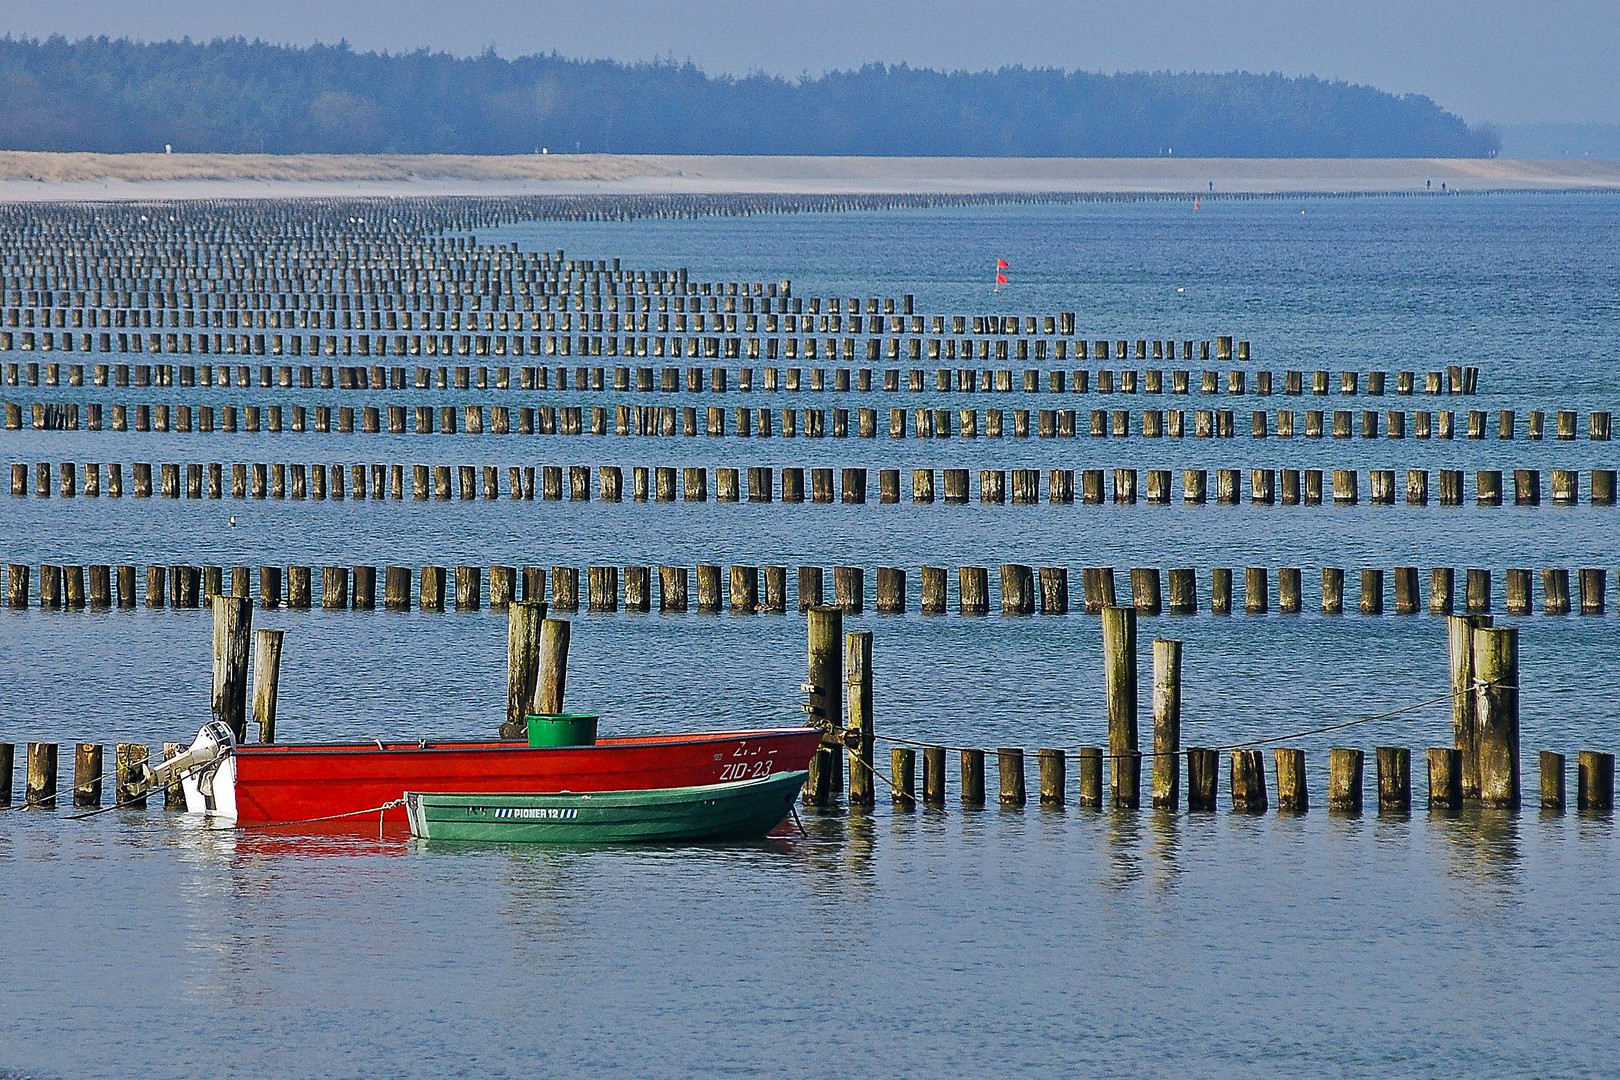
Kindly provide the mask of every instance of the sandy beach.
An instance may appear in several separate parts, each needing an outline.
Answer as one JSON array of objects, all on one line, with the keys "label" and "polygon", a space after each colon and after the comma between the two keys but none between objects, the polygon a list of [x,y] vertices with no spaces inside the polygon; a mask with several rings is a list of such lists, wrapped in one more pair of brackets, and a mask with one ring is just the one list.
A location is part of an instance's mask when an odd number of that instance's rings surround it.
[{"label": "sandy beach", "polygon": [[0,201],[197,199],[279,197],[612,193],[949,194],[1068,192],[1125,193],[1355,193],[1436,190],[1620,190],[1620,161],[1466,159],[1218,159],[769,157],[592,155],[534,155],[499,157],[375,155],[69,154],[0,151]]}]

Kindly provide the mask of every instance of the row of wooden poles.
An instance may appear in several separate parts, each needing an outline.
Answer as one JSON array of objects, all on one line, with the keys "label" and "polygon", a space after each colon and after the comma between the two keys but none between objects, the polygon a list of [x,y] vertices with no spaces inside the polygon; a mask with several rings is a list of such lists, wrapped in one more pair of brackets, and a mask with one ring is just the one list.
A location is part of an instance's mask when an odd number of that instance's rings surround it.
[{"label": "row of wooden poles", "polygon": [[[82,407],[82,427],[86,431],[204,433],[298,433],[560,435],[739,438],[878,438],[880,413],[876,408],[737,408],[628,404],[609,406],[399,405],[365,406],[156,403],[118,404],[85,403]],[[887,412],[888,439],[1069,438],[1230,439],[1238,432],[1233,409],[1194,409],[1190,428],[1186,410],[1143,410],[1138,421],[1130,410],[1091,410],[1088,428],[1075,426],[1085,416],[1073,409],[891,409]],[[1378,439],[1382,414],[1363,410],[1359,429],[1350,410],[1333,411],[1329,429],[1324,410],[1307,410],[1302,430],[1296,412],[1256,410],[1248,434],[1254,438],[1291,438]],[[6,402],[5,430],[80,431],[81,404],[30,402],[25,426],[24,403]],[[1411,438],[1450,441],[1458,436],[1455,412],[1414,412]],[[1589,414],[1587,432],[1591,441],[1610,441],[1613,414],[1602,411]],[[1577,412],[1557,411],[1554,438],[1570,442],[1577,438]],[[1389,440],[1408,438],[1407,412],[1391,410],[1382,429]],[[1466,438],[1482,441],[1490,430],[1483,409],[1466,414]],[[1524,428],[1525,438],[1538,442],[1546,436],[1545,411],[1532,410]],[[1500,410],[1496,437],[1512,441],[1518,428],[1514,410]]]},{"label": "row of wooden poles", "polygon": [[[1237,812],[1264,812],[1270,806],[1264,754],[1253,741],[1227,747],[1181,747],[1181,641],[1152,641],[1152,745],[1147,752],[1140,745],[1137,610],[1110,605],[1101,612],[1108,744],[1075,749],[1043,748],[1036,752],[1041,805],[1064,806],[1069,800],[1068,762],[1077,761],[1078,805],[1102,807],[1105,762],[1110,802],[1123,810],[1141,808],[1144,758],[1150,763],[1149,804],[1157,809],[1180,809],[1184,759],[1187,811],[1217,809],[1221,752],[1228,754],[1230,806]],[[872,631],[844,633],[842,609],[817,604],[807,610],[806,713],[825,732],[803,798],[810,807],[832,807],[847,784],[850,809],[873,806],[882,781],[898,809],[946,805],[946,751],[959,754],[959,798],[966,807],[985,804],[985,750],[903,740],[891,750],[889,775],[877,771]],[[1452,616],[1448,622],[1454,746],[1427,749],[1429,808],[1455,811],[1469,802],[1514,809],[1520,805],[1518,630],[1493,626],[1489,616]],[[273,742],[283,632],[252,628],[252,606],[246,598],[226,597],[213,605],[212,715],[247,739],[250,640],[252,644],[253,712],[261,741]],[[548,616],[547,604],[524,600],[509,608],[507,709],[500,736],[516,739],[527,714],[563,711],[571,624]],[[1359,813],[1363,805],[1365,753],[1358,748],[1330,749],[1327,803],[1331,811]],[[1409,812],[1412,796],[1410,749],[1381,745],[1375,755],[1379,811]],[[1607,813],[1613,806],[1613,754],[1582,750],[1577,756],[1577,808]],[[1303,749],[1279,746],[1274,753],[1277,810],[1303,813],[1311,808]],[[56,806],[58,744],[29,743],[25,805],[33,809]],[[103,746],[79,743],[75,755],[74,806],[88,809],[102,804]],[[145,805],[140,769],[150,753],[144,744],[118,744],[115,754],[116,802],[125,806]],[[996,751],[1000,805],[1018,807],[1027,803],[1025,750],[1004,746]],[[1549,750],[1540,754],[1540,805],[1549,811],[1565,809],[1566,757]],[[11,804],[15,745],[0,742],[0,803]],[[921,800],[916,786],[918,749],[923,761]],[[168,807],[181,805],[173,787],[165,792]]]},{"label": "row of wooden poles", "polygon": [[[790,601],[788,566],[597,565],[586,568],[495,565],[484,566],[383,566],[383,610],[458,611],[507,611],[515,601],[547,601],[555,611],[785,613],[792,605],[802,613],[828,600],[823,566],[798,566],[795,597]],[[252,566],[174,565],[40,565],[38,606],[43,610],[200,608],[223,596],[255,600],[261,608],[372,611],[378,607],[377,566],[258,566],[256,577]],[[870,580],[863,567],[832,567],[830,605],[850,614],[875,613],[906,614],[915,600],[924,615],[951,611],[949,582],[954,578],[958,614],[1065,615],[1070,612],[1070,570],[1063,566],[1000,565],[998,605],[992,595],[989,566],[923,566],[915,577],[902,567],[877,567]],[[1082,611],[1094,615],[1121,602],[1144,615],[1300,613],[1304,608],[1303,569],[1271,568],[1250,565],[1239,574],[1231,568],[1211,568],[1202,596],[1196,568],[1132,567],[1122,591],[1112,567],[1081,568]],[[1352,609],[1366,615],[1492,613],[1494,572],[1485,568],[1466,568],[1460,597],[1454,567],[1430,568],[1425,603],[1419,567],[1362,568]],[[1573,570],[1558,567],[1540,570],[1542,609],[1548,615],[1604,615],[1608,575],[1602,566]],[[1508,567],[1503,573],[1505,613],[1526,616],[1534,611],[1534,570]],[[1324,566],[1320,571],[1320,611],[1335,615],[1346,611],[1346,570]],[[13,563],[7,566],[6,606],[19,610],[31,608],[32,565]]]},{"label": "row of wooden poles", "polygon": [[[0,342],[7,352],[57,354],[106,353],[212,357],[257,356],[312,358],[575,356],[602,356],[790,360],[899,361],[1130,361],[1126,339],[1089,341],[1076,333],[1072,313],[1034,317],[967,317],[934,315],[931,327],[921,314],[801,316],[803,301],[784,298],[744,299],[742,315],[733,297],[722,312],[718,296],[704,301],[695,293],[671,300],[598,298],[590,307],[548,294],[526,296],[522,304],[457,304],[454,298],[395,309],[368,308],[365,295],[347,295],[322,308],[213,306],[186,309],[60,308],[53,312],[0,307]],[[1204,363],[1251,362],[1247,341],[1233,353],[1231,337],[1223,337],[1212,356],[1211,341],[1182,341],[1181,361]],[[1138,340],[1136,362],[1176,363],[1178,342],[1159,340]],[[335,368],[373,365],[308,365]]]},{"label": "row of wooden poles", "polygon": [[[506,358],[700,359],[710,361],[866,363],[1060,363],[1109,360],[1107,341],[1098,341],[1093,355],[1083,339],[1069,336],[1003,337],[989,327],[950,337],[924,336],[922,316],[915,316],[908,332],[899,316],[883,330],[875,316],[872,330],[782,332],[776,314],[753,315],[673,316],[662,308],[654,320],[645,303],[621,317],[615,304],[605,318],[599,305],[590,317],[537,311],[528,297],[523,308],[472,310],[462,326],[461,307],[433,304],[405,310],[399,332],[369,333],[310,324],[305,332],[269,330],[265,326],[296,325],[294,315],[309,319],[309,309],[255,309],[258,320],[232,327],[224,310],[188,312],[198,329],[106,329],[124,312],[105,309],[75,312],[87,321],[84,329],[0,329],[0,351],[53,354],[119,354],[215,357],[228,366],[234,357],[350,358],[362,364],[320,366],[372,368],[371,359]],[[1235,358],[1228,351],[1213,357],[1205,340],[1198,362],[1250,362],[1245,343]],[[364,297],[354,297],[360,306],[343,309],[346,323],[358,312],[364,326]],[[375,307],[369,315],[373,332],[384,325]],[[1174,363],[1174,341],[1169,347],[1157,362]],[[29,312],[0,312],[6,321]],[[1192,342],[1187,340],[1184,360],[1191,361]],[[336,310],[327,308],[328,321],[335,324]]]},{"label": "row of wooden poles", "polygon": [[[130,467],[130,494],[137,498],[232,499],[355,500],[449,500],[592,501],[592,467],[416,464],[231,463],[228,480],[225,463],[158,463],[135,462]],[[1180,469],[1182,503],[1190,505],[1355,505],[1365,500],[1375,505],[1430,505],[1430,469],[1408,469],[1399,488],[1395,469],[1367,469],[1365,485],[1358,469],[1260,468],[1246,469]],[[867,504],[869,468],[785,467],[776,467],[631,466],[630,499],[635,502],[708,502],[712,473],[714,497],[718,502]],[[977,469],[980,505],[1037,505],[1043,500],[1055,505],[1168,505],[1175,501],[1172,485],[1177,472],[1166,469],[1047,469],[1026,469]],[[122,463],[14,462],[11,466],[11,496],[121,498],[126,494]],[[1480,469],[1473,473],[1473,502],[1480,506],[1540,506],[1543,501],[1542,469]],[[911,503],[971,504],[973,471],[963,468],[909,469]],[[1582,472],[1574,469],[1552,469],[1550,503],[1567,506],[1582,502]],[[1585,487],[1590,505],[1609,506],[1616,502],[1616,469],[1590,469]],[[1437,473],[1439,506],[1459,506],[1468,501],[1464,470],[1440,468]],[[616,503],[625,499],[623,466],[597,466],[595,498]],[[901,468],[880,468],[877,503],[888,505],[902,503]],[[1511,497],[1504,496],[1504,478],[1511,477]]]},{"label": "row of wooden poles", "polygon": [[[767,392],[871,392],[879,383],[885,392],[1081,393],[1242,395],[1251,392],[1270,396],[1277,383],[1273,372],[1239,369],[1198,371],[1153,369],[1068,369],[886,368],[788,368],[643,366],[518,366],[493,366],[386,366],[157,364],[96,364],[89,367],[90,385],[97,387],[187,387],[369,390],[494,389],[686,393]],[[1384,395],[1388,384],[1387,371],[1317,371],[1285,370],[1280,381],[1283,394],[1325,396],[1333,386],[1340,395]],[[1477,393],[1477,368],[1455,366],[1445,371],[1397,371],[1394,394]],[[86,365],[9,361],[3,369],[6,386],[86,386]]]},{"label": "row of wooden poles", "polygon": [[[1181,641],[1158,639],[1152,642],[1152,749],[1141,749],[1138,728],[1137,610],[1109,606],[1101,612],[1108,746],[1038,749],[1036,755],[1041,805],[1062,807],[1069,799],[1068,764],[1077,762],[1079,805],[1103,807],[1105,762],[1111,805],[1127,809],[1141,808],[1144,759],[1151,770],[1149,804],[1156,809],[1178,810],[1185,771],[1187,811],[1216,810],[1222,752],[1230,762],[1229,795],[1234,812],[1263,812],[1270,806],[1262,739],[1224,748],[1181,746]],[[947,752],[959,754],[958,790],[961,804],[978,807],[986,802],[986,750],[903,740],[891,750],[889,775],[880,775],[874,757],[872,632],[844,633],[841,609],[817,606],[808,612],[807,714],[827,732],[826,744],[816,755],[803,799],[808,806],[833,807],[848,778],[848,807],[872,806],[884,785],[897,809],[918,807],[917,756],[922,756],[922,806],[945,806]],[[1492,626],[1489,616],[1452,616],[1448,625],[1454,746],[1427,749],[1429,807],[1455,811],[1469,802],[1510,809],[1520,806],[1518,629]],[[1360,813],[1363,805],[1365,755],[1362,749],[1342,747],[1329,750],[1327,805],[1333,811]],[[1382,745],[1375,752],[1378,809],[1407,813],[1412,801],[1410,748]],[[1612,811],[1614,755],[1582,750],[1578,755],[1578,808],[1592,811]],[[1311,808],[1303,748],[1275,748],[1275,805],[1280,811],[1303,812]],[[1025,749],[1004,746],[996,751],[1001,806],[1023,806],[1027,802]],[[1565,807],[1565,755],[1545,751],[1540,755],[1542,807],[1560,812]],[[1300,737],[1280,734],[1276,742]]]}]

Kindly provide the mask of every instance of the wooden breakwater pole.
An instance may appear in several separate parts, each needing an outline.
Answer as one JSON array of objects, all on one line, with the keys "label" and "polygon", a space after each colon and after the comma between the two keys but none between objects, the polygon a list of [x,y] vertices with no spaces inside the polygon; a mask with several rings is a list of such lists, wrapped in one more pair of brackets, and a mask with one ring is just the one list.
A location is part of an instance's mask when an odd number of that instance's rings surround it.
[{"label": "wooden breakwater pole", "polygon": [[1181,753],[1180,742],[1182,642],[1174,640],[1155,639],[1152,644],[1153,666],[1153,702],[1154,734],[1151,805],[1157,809],[1175,810],[1179,806]]},{"label": "wooden breakwater pole", "polygon": [[58,760],[59,748],[57,743],[31,742],[27,744],[25,793],[25,807],[31,809],[54,809],[56,805],[58,780]]},{"label": "wooden breakwater pole", "polygon": [[1491,626],[1493,617],[1486,615],[1448,615],[1447,622],[1454,744],[1461,754],[1461,797],[1466,800],[1478,800],[1480,796],[1479,752],[1477,736],[1476,673],[1473,634],[1475,630]]},{"label": "wooden breakwater pole", "polygon": [[[871,631],[848,632],[845,637],[845,674],[849,732],[855,736],[855,744],[849,748],[849,787],[848,802],[851,807],[871,807],[875,801],[875,779],[873,771],[874,737],[872,659],[873,635]],[[925,760],[925,788],[927,776]]]},{"label": "wooden breakwater pole", "polygon": [[1614,777],[1615,755],[1611,753],[1587,750],[1577,752],[1577,807],[1581,812],[1606,815],[1611,813],[1614,807]]},{"label": "wooden breakwater pole", "polygon": [[238,742],[245,742],[247,735],[247,698],[250,652],[252,637],[252,603],[247,597],[217,597],[212,600],[213,614],[212,712],[214,719],[228,724]]},{"label": "wooden breakwater pole", "polygon": [[1458,747],[1432,747],[1427,750],[1429,805],[1431,811],[1456,811],[1461,809],[1463,804],[1463,775],[1462,752]]},{"label": "wooden breakwater pole", "polygon": [[261,628],[253,632],[252,691],[252,711],[260,743],[271,743],[275,741],[281,660],[285,631],[278,629]]},{"label": "wooden breakwater pole", "polygon": [[843,609],[837,606],[817,604],[807,610],[807,680],[802,688],[808,699],[805,708],[811,722],[824,730],[824,744],[814,755],[803,797],[805,805],[818,808],[830,805],[834,794],[842,789],[841,733],[844,726],[844,648]]},{"label": "wooden breakwater pole", "polygon": [[1478,760],[1479,796],[1482,805],[1515,809],[1520,805],[1518,629],[1514,627],[1483,626],[1472,629],[1475,723],[1472,735]]},{"label": "wooden breakwater pole", "polygon": [[1138,692],[1136,642],[1136,609],[1129,607],[1109,606],[1102,611],[1103,658],[1109,739],[1110,785],[1114,806],[1131,809],[1139,808],[1141,761],[1138,740]]},{"label": "wooden breakwater pole", "polygon": [[1306,813],[1309,809],[1310,803],[1305,772],[1305,753],[1303,749],[1279,747],[1273,752],[1276,776],[1278,809],[1280,813]]},{"label": "wooden breakwater pole", "polygon": [[541,621],[534,681],[534,692],[529,711],[537,715],[556,715],[564,712],[568,658],[572,626],[568,621],[546,617]]},{"label": "wooden breakwater pole", "polygon": [[74,808],[99,807],[102,800],[104,747],[99,744],[79,743],[75,750],[73,804]]},{"label": "wooden breakwater pole", "polygon": [[546,617],[547,608],[544,602],[528,600],[511,603],[508,607],[508,680],[506,717],[499,730],[500,738],[517,739],[526,738],[526,719],[535,697],[539,669],[542,625]]}]

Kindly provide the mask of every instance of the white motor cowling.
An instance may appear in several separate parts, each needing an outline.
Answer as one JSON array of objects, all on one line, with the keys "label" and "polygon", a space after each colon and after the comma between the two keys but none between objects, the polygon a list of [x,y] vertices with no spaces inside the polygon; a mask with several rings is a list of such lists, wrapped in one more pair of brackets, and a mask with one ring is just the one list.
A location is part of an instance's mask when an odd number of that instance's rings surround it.
[{"label": "white motor cowling", "polygon": [[219,721],[212,721],[203,727],[190,747],[144,770],[148,789],[164,787],[178,780],[184,793],[187,811],[233,820],[237,817],[235,794],[235,738],[229,726]]}]

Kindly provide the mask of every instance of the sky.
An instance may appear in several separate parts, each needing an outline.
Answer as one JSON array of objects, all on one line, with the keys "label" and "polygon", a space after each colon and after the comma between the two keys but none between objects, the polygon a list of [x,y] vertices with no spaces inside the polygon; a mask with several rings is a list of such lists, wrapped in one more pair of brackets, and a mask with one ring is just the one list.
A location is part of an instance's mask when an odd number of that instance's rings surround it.
[{"label": "sky", "polygon": [[690,60],[711,73],[802,75],[877,61],[976,71],[1012,64],[1089,70],[1274,71],[1367,83],[1392,92],[1425,94],[1472,123],[1620,123],[1620,76],[1612,56],[1620,47],[1620,0],[967,0],[554,0],[484,0],[476,5],[430,0],[0,0],[0,32],[21,36],[108,34],[150,40],[235,35],[287,43],[346,40],[357,49],[409,50],[425,46],[466,55],[491,47],[504,57],[544,51],[585,58]]}]

